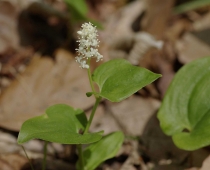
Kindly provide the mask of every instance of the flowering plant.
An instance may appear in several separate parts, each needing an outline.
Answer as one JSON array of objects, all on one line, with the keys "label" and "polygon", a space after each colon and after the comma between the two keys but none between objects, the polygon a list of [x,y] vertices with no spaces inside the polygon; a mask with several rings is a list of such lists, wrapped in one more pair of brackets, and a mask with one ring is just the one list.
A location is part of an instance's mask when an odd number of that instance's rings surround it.
[{"label": "flowering plant", "polygon": [[[59,104],[52,106],[47,109],[45,114],[30,119],[24,122],[21,128],[18,138],[18,143],[21,144],[30,140],[36,138],[51,142],[55,142],[65,144],[76,144],[77,146],[79,158],[77,165],[77,170],[93,170],[101,163],[107,159],[114,157],[123,143],[124,137],[122,132],[115,132],[102,137],[103,131],[91,133],[88,131],[97,108],[102,98],[104,98],[113,102],[120,102],[133,94],[148,84],[154,81],[162,75],[156,74],[144,68],[133,66],[127,61],[123,59],[117,59],[111,60],[102,64],[91,73],[90,67],[90,62],[92,58],[96,58],[96,62],[102,60],[103,56],[98,52],[97,47],[99,46],[99,42],[96,28],[90,23],[84,23],[80,31],[77,32],[79,36],[79,48],[75,50],[79,53],[75,60],[80,64],[80,67],[88,70],[88,76],[92,91],[87,93],[88,97],[94,94],[95,102],[89,119],[88,121],[83,110],[74,108],[64,104]],[[95,82],[98,86],[100,91],[95,91],[94,84]],[[90,144],[84,149],[82,148],[82,144]]]}]

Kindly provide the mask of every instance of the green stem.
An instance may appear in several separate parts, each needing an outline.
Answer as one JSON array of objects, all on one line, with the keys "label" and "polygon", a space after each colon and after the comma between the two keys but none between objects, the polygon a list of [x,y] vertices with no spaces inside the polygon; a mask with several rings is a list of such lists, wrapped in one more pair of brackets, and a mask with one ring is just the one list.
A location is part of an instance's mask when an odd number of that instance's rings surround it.
[{"label": "green stem", "polygon": [[[94,94],[96,100],[93,108],[88,122],[83,134],[87,133],[89,130],[89,128],[91,124],[96,110],[102,98],[97,96],[96,93],[93,83],[92,77],[91,75],[91,71],[90,66],[87,70],[88,72],[88,76],[90,84],[92,91]],[[79,156],[79,160],[80,170],[84,170],[84,159],[83,155],[82,146],[83,145],[79,144],[78,143],[77,148]],[[91,57],[90,59],[89,57],[88,62],[89,67],[90,65]]]},{"label": "green stem", "polygon": [[[89,65],[89,68],[87,70],[88,71],[88,78],[89,78],[90,85],[93,92],[95,93],[97,91],[95,91],[94,85],[93,85],[92,77],[91,78],[90,61],[91,61],[91,58],[88,59],[88,65]],[[94,95],[96,95],[94,94]],[[95,97],[96,97],[96,96]]]},{"label": "green stem", "polygon": [[80,164],[79,168],[80,166],[80,170],[84,170],[84,159],[83,155],[82,146],[83,145],[79,144],[77,146],[76,144],[79,156],[79,166]]},{"label": "green stem", "polygon": [[21,145],[22,148],[27,158],[32,170],[34,170],[34,169],[30,160],[23,146]]},{"label": "green stem", "polygon": [[42,164],[42,170],[45,170],[46,168],[46,163],[47,151],[47,147],[48,143],[49,142],[45,141],[44,148],[44,156]]},{"label": "green stem", "polygon": [[[101,97],[96,95],[96,92],[94,87],[92,78],[91,73],[90,67],[86,70],[88,70],[88,76],[91,88],[94,94],[96,100],[93,108],[89,119],[87,125],[83,134],[88,133],[90,125],[91,125],[95,112],[102,98]],[[89,57],[88,62],[89,67],[90,65],[91,57],[90,59]]]},{"label": "green stem", "polygon": [[89,130],[89,128],[91,124],[96,110],[102,98],[100,97],[96,97],[96,100],[93,108],[89,119],[87,125],[83,134],[87,133]]}]

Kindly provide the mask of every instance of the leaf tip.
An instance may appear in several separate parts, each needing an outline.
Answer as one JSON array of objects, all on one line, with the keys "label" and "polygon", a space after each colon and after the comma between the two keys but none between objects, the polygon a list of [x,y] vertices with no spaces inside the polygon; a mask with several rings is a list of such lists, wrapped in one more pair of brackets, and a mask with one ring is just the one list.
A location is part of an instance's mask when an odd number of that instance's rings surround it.
[{"label": "leaf tip", "polygon": [[17,144],[20,145],[24,143],[23,139],[22,141],[18,135]]}]

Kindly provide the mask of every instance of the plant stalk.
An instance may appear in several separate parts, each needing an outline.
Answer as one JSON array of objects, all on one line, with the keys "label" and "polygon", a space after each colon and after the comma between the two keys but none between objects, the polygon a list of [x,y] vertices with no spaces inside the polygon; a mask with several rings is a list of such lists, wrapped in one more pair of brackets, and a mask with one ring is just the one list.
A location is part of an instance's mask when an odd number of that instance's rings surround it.
[{"label": "plant stalk", "polygon": [[[91,124],[96,110],[102,98],[99,96],[98,96],[95,94],[96,92],[94,87],[92,78],[91,73],[90,66],[87,70],[88,72],[88,76],[90,84],[92,91],[94,94],[96,100],[91,113],[90,117],[86,126],[83,134],[89,133],[88,132]],[[84,159],[83,155],[82,146],[80,143],[78,146],[77,144],[78,155],[79,153],[79,158],[80,170],[84,170]],[[90,65],[91,57],[90,59],[89,57],[88,62],[89,67]]]},{"label": "plant stalk", "polygon": [[96,100],[93,108],[89,119],[87,125],[83,134],[88,133],[90,125],[91,125],[95,112],[102,98],[100,97],[96,97]]},{"label": "plant stalk", "polygon": [[45,141],[44,146],[44,157],[42,163],[42,170],[45,170],[46,168],[46,163],[47,151],[47,147],[48,143],[49,142]]},{"label": "plant stalk", "polygon": [[[96,100],[93,108],[89,119],[87,125],[83,134],[88,133],[90,125],[91,125],[95,112],[102,98],[101,97],[96,95],[96,92],[94,87],[92,78],[91,73],[90,67],[86,70],[88,70],[88,76],[91,88],[94,94]],[[91,57],[90,59],[89,57],[88,62],[89,67],[90,65]]]},{"label": "plant stalk", "polygon": [[80,169],[78,170],[84,170],[84,160],[82,148],[82,144],[78,144],[77,146],[76,144],[79,156],[79,163],[80,167],[79,165]]},{"label": "plant stalk", "polygon": [[27,158],[29,163],[32,170],[34,170],[34,169],[30,160],[23,146],[21,145],[22,148]]}]

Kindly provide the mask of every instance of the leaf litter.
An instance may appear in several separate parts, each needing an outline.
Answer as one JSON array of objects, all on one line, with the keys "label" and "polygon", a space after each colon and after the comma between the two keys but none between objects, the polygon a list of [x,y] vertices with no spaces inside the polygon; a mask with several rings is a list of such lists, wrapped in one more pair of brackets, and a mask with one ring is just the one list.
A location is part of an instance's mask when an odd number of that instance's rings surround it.
[{"label": "leaf litter", "polygon": [[[205,30],[210,28],[208,21],[210,9],[206,8],[200,11],[196,10],[186,12],[185,15],[173,15],[172,10],[176,1],[172,0],[166,2],[162,0],[155,1],[149,0],[128,2],[119,0],[114,3],[111,1],[103,1],[95,3],[94,0],[88,1],[90,11],[89,15],[103,22],[105,29],[100,31],[100,41],[104,44],[99,48],[105,57],[105,61],[117,56],[119,58],[129,58],[136,44],[134,37],[145,32],[154,38],[157,42],[161,40],[164,44],[161,49],[149,48],[142,53],[140,45],[135,52],[134,64],[145,67],[155,72],[163,74],[163,76],[160,80],[138,92],[134,95],[121,103],[110,103],[106,101],[102,101],[92,125],[91,130],[92,132],[104,129],[106,134],[116,130],[121,130],[125,133],[127,137],[121,150],[117,157],[105,162],[100,168],[105,170],[110,169],[118,169],[135,170],[142,169],[147,170],[151,168],[156,170],[173,169],[196,169],[207,170],[210,162],[207,156],[210,154],[207,147],[191,153],[179,150],[173,144],[170,138],[164,135],[159,128],[159,124],[156,118],[156,112],[160,104],[166,90],[176,71],[183,65],[197,58],[203,57],[203,55],[209,55],[210,51],[209,45],[204,38],[196,33],[206,34]],[[21,10],[28,6],[17,8],[17,4],[15,0],[13,3],[4,2],[4,6],[0,5],[2,9],[0,13],[0,17],[1,29],[6,31],[7,33],[0,32],[0,43],[1,81],[0,86],[1,90],[0,101],[0,124],[2,132],[0,137],[7,136],[6,139],[0,138],[0,143],[3,148],[11,148],[0,151],[0,165],[5,169],[21,169],[27,160],[22,155],[23,153],[13,141],[16,137],[21,125],[27,119],[42,114],[47,107],[56,103],[64,103],[90,111],[93,104],[93,99],[86,98],[85,93],[90,90],[86,74],[84,70],[80,69],[74,59],[74,54],[62,49],[55,48],[54,59],[48,57],[44,57],[34,53],[33,49],[26,54],[27,48],[19,45],[17,29],[17,16]],[[54,160],[54,169],[65,168],[73,168],[75,160],[75,148],[71,146],[57,146],[61,150],[55,150],[52,143],[49,149],[48,157],[49,159],[48,166],[52,166],[52,160]],[[30,157],[34,159],[34,165],[39,169],[41,161],[42,153],[43,144],[40,140],[30,144],[26,147]],[[18,10],[12,10],[14,5]],[[68,160],[69,164],[63,161]],[[17,164],[13,165],[15,161]]]}]

